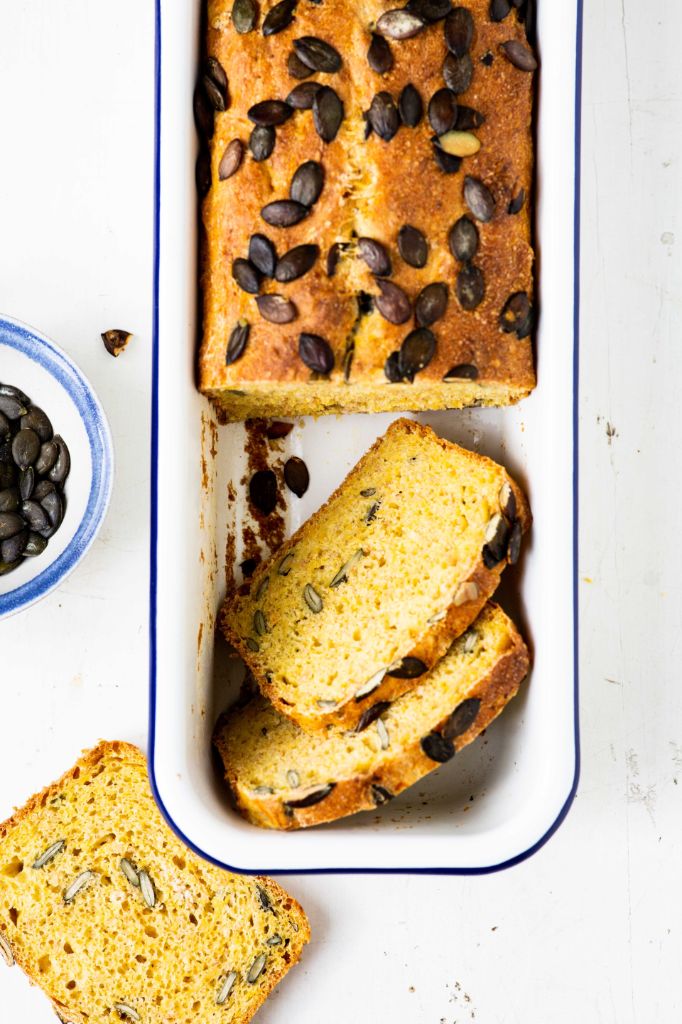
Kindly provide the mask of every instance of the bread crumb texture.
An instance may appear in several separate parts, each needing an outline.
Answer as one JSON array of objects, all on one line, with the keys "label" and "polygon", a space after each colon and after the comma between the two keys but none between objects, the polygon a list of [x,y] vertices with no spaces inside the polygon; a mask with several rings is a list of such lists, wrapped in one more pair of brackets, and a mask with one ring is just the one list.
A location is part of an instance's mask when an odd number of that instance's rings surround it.
[{"label": "bread crumb texture", "polygon": [[[265,0],[253,30],[239,35],[231,21],[232,0],[210,0],[207,54],[219,60],[229,80],[227,110],[216,112],[210,150],[211,185],[203,201],[203,265],[204,325],[200,361],[200,385],[233,419],[346,411],[397,411],[514,403],[535,385],[530,313],[509,324],[503,313],[511,297],[521,295],[532,305],[534,256],[531,244],[533,75],[509,62],[501,46],[511,40],[525,44],[525,29],[515,9],[500,23],[490,20],[489,0],[468,0],[474,28],[467,54],[448,55],[442,19],[410,38],[388,40],[394,65],[382,74],[372,69],[366,56],[379,20],[392,6],[392,0],[299,2],[287,28],[264,37],[263,21],[275,3]],[[338,71],[310,71],[304,82],[334,90],[343,105],[343,119],[333,141],[323,141],[316,129],[313,109],[297,109],[274,129],[274,149],[267,159],[255,160],[248,146],[254,126],[248,111],[261,101],[285,101],[300,81],[289,73],[289,58],[297,41],[313,36],[333,46],[342,60]],[[233,276],[233,261],[249,257],[249,240],[255,234],[267,235],[280,257],[301,244],[320,248],[312,268],[291,281],[263,276],[257,285],[261,296],[274,292],[293,304],[293,319],[275,324],[260,315],[256,295],[243,290]],[[416,300],[425,287],[438,283],[447,286],[447,307],[429,327],[436,344],[425,365],[391,384],[385,364],[417,326]],[[455,173],[445,173],[438,162],[433,123],[427,108],[448,80],[457,89],[458,125],[468,128],[465,140],[471,149]],[[269,225],[260,213],[272,201],[288,200],[294,172],[309,160],[321,165],[324,181],[321,193],[300,221],[287,227]],[[405,87],[414,86],[420,95],[424,114],[414,128],[398,120],[390,139],[368,129],[367,113],[380,92],[392,120]],[[301,332],[324,338],[334,362],[330,371],[314,372],[298,354]],[[411,308],[404,317],[382,315],[380,277],[401,288]],[[450,243],[450,230],[463,216],[471,219],[478,237],[475,246],[457,259]],[[427,259],[407,262],[399,241],[404,228],[416,228],[426,241]],[[360,250],[363,237],[379,242],[389,257],[389,265],[369,267]],[[236,171],[221,181],[220,163],[233,140],[241,142],[243,157]],[[239,323],[248,326],[248,340],[239,358],[225,360],[229,338]],[[464,197],[469,177],[484,186],[492,208],[482,210]]]},{"label": "bread crumb texture", "polygon": [[88,753],[60,781],[44,790],[0,827],[0,938],[5,960],[15,961],[51,1000],[61,1020],[75,1024],[110,1024],[118,1020],[157,1024],[235,1024],[249,1021],[270,991],[297,960],[310,934],[303,910],[271,879],[238,877],[206,863],[184,847],[162,820],[149,788],[145,758],[137,748],[116,742],[104,743]]},{"label": "bread crumb texture", "polygon": [[513,492],[516,520],[524,530],[531,519],[524,496],[499,464],[439,438],[431,429],[405,419],[396,421],[363,458],[331,498],[272,558],[255,572],[248,592],[231,597],[222,611],[222,626],[247,662],[259,686],[281,712],[311,730],[333,723],[354,727],[370,701],[392,699],[414,686],[416,677],[395,671],[396,663],[409,656],[423,662],[422,672],[433,666],[476,617],[497,586],[506,558],[491,566],[481,559],[491,521],[501,520],[501,495]]},{"label": "bread crumb texture", "polygon": [[265,698],[258,696],[245,707],[231,711],[217,727],[215,741],[224,763],[227,781],[243,814],[256,825],[288,829],[329,821],[354,812],[380,806],[444,762],[477,737],[515,695],[529,668],[528,651],[512,622],[498,606],[488,604],[471,628],[453,644],[439,664],[411,691],[389,704],[375,704],[358,731],[345,732],[330,726],[322,733],[311,735],[277,712]]}]

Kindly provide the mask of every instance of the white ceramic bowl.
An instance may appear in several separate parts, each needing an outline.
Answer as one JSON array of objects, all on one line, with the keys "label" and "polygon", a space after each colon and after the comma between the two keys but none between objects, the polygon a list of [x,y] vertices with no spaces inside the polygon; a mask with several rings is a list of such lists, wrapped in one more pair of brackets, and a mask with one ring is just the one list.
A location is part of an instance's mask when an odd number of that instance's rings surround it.
[{"label": "white ceramic bowl", "polygon": [[20,567],[0,578],[0,619],[26,608],[56,588],[73,570],[91,546],[106,514],[111,492],[113,476],[113,450],[110,432],[104,412],[91,386],[78,368],[56,344],[36,330],[8,317],[0,315],[0,381],[18,387],[28,395],[32,402],[45,410],[56,432],[63,436],[71,454],[71,470],[65,486],[66,506],[64,520],[40,556],[25,559]]}]

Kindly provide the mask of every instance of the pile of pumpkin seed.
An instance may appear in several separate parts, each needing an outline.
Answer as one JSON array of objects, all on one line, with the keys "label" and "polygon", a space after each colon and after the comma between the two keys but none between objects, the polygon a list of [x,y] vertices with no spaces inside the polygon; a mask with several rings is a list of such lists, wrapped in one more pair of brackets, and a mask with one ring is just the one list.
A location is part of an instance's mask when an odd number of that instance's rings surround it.
[{"label": "pile of pumpkin seed", "polygon": [[65,508],[64,485],[70,471],[70,453],[62,437],[54,433],[51,421],[43,410],[32,403],[27,395],[17,387],[0,383],[0,575],[4,575],[19,567],[25,558],[41,555],[50,538],[62,524]]}]

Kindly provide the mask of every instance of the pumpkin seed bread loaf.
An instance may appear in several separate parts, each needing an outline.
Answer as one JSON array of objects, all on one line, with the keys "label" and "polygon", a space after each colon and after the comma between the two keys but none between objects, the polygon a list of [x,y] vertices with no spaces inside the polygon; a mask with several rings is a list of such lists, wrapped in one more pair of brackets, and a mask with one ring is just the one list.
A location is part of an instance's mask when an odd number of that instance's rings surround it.
[{"label": "pumpkin seed bread loaf", "polygon": [[518,3],[473,0],[456,7],[448,0],[411,0],[403,10],[392,9],[392,0],[280,0],[208,0],[207,58],[196,93],[195,108],[201,141],[197,180],[203,197],[204,252],[203,265],[204,322],[200,364],[200,389],[218,401],[230,419],[351,411],[416,410],[511,404],[529,393],[535,383],[531,338],[533,252],[530,241],[533,75],[536,66]]},{"label": "pumpkin seed bread loaf", "polygon": [[37,795],[0,828],[0,951],[9,964],[16,962],[50,998],[60,1019],[73,1024],[110,1024],[118,1020],[148,1024],[243,1024],[250,1021],[271,990],[297,960],[310,935],[307,920],[300,906],[272,880],[231,875],[201,860],[181,844],[162,819],[149,788],[145,758],[137,748],[116,742],[104,743],[84,755],[69,773]]},{"label": "pumpkin seed bread loaf", "polygon": [[221,612],[222,628],[247,663],[260,689],[282,714],[313,731],[331,724],[353,729],[371,703],[394,699],[406,691],[445,654],[453,639],[466,630],[495,590],[505,565],[518,560],[522,534],[531,520],[524,495],[502,466],[438,437],[431,429],[407,419],[395,421],[362,459],[328,501],[252,577],[249,588],[228,599]]},{"label": "pumpkin seed bread loaf", "polygon": [[307,733],[278,713],[262,695],[227,715],[218,725],[214,741],[224,763],[226,778],[241,812],[255,825],[280,829],[294,829],[331,821],[358,811],[380,806],[455,755],[456,751],[472,742],[503,710],[529,671],[528,650],[510,619],[496,606],[489,604],[466,634],[459,638],[419,686],[390,704],[380,702],[367,709],[356,731],[345,733],[330,726],[322,735]]}]

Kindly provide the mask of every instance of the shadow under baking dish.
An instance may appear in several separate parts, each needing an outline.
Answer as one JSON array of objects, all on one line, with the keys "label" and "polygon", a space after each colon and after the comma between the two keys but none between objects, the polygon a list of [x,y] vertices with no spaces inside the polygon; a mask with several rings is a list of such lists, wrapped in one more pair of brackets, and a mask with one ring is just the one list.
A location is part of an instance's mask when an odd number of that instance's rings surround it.
[{"label": "shadow under baking dish", "polygon": [[[190,100],[195,74],[200,1],[182,7],[157,0],[156,214],[153,371],[150,620],[150,778],[155,797],[169,824],[192,850],[220,866],[247,873],[383,872],[477,874],[512,866],[537,851],[559,827],[576,793],[579,769],[577,643],[578,339],[582,2],[540,6],[537,35],[544,64],[539,110],[537,240],[541,266],[542,321],[538,334],[538,389],[521,407],[431,414],[419,417],[445,436],[500,459],[528,490],[536,520],[520,573],[509,574],[497,596],[528,638],[535,657],[530,682],[482,739],[384,808],[293,834],[254,829],[233,811],[211,755],[210,738],[215,718],[234,694],[238,680],[221,664],[221,640],[213,641],[215,614],[223,587],[227,528],[239,535],[245,502],[237,502],[228,523],[227,481],[240,481],[243,468],[243,426],[218,426],[208,403],[194,389],[194,360],[198,318],[196,306],[196,206],[193,169],[195,149]],[[287,507],[289,533],[318,506],[393,417],[379,415],[305,420],[288,437],[283,451],[303,456],[311,469],[311,488],[302,501]],[[575,165],[570,162],[564,144],[568,131],[575,136]],[[575,65],[567,59],[567,39],[576,36]],[[177,495],[177,465],[185,472],[183,495]]]}]

